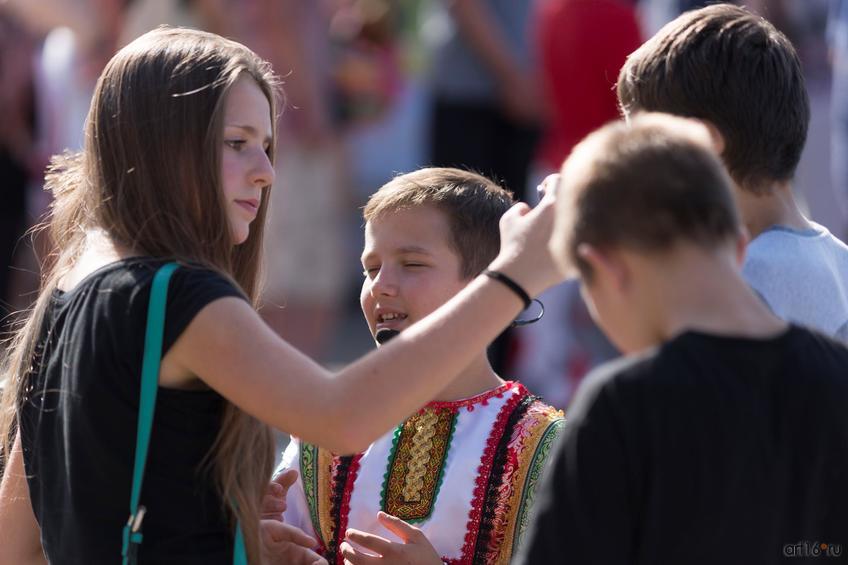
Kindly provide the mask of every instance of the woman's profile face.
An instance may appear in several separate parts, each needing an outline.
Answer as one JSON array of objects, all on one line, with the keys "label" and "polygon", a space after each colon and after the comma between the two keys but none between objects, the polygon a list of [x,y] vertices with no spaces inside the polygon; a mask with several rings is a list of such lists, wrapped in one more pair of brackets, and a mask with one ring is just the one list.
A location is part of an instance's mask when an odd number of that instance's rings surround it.
[{"label": "woman's profile face", "polygon": [[269,103],[265,95],[253,78],[244,73],[230,89],[224,104],[223,129],[224,144],[221,161],[221,180],[227,215],[234,242],[239,245],[248,239],[251,222],[256,218],[263,194],[267,197],[267,191],[262,191],[266,187],[270,187],[274,179],[274,173],[269,154],[273,132]]}]

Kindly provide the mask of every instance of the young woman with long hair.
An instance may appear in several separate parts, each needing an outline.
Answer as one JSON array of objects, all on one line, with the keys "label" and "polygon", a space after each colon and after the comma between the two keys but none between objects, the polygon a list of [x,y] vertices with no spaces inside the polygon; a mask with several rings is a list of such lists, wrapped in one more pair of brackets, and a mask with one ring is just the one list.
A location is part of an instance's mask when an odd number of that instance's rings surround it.
[{"label": "young woman with long hair", "polygon": [[[79,563],[116,562],[119,557],[131,482],[144,329],[152,275],[167,261],[180,263],[169,288],[157,403],[143,492],[147,512],[140,562],[225,563],[231,559],[236,521],[240,522],[250,562],[260,563],[259,506],[274,464],[270,425],[337,452],[357,452],[439,393],[517,313],[521,302],[507,285],[482,275],[453,300],[385,346],[333,375],[277,337],[256,314],[263,226],[273,173],[277,87],[270,67],[242,45],[205,32],[160,27],[117,52],[100,77],[88,117],[84,152],[56,158],[46,180],[55,197],[49,227],[56,250],[45,269],[41,292],[24,326],[17,333],[0,380],[5,379],[0,425],[0,455],[5,468],[0,493],[0,563],[54,562]],[[490,267],[508,275],[533,295],[560,279],[547,247],[555,196],[550,195],[534,211],[520,204],[503,216],[501,253]],[[386,291],[387,314],[391,312],[391,290]]]}]

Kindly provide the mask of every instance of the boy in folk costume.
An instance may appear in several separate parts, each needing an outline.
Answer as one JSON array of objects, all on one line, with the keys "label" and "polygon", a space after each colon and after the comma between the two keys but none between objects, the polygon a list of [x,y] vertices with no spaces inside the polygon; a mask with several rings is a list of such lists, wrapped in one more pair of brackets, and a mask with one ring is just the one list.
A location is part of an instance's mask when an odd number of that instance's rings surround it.
[{"label": "boy in folk costume", "polygon": [[[294,439],[285,452],[278,474],[290,468],[301,474],[288,493],[284,521],[314,536],[329,562],[370,563],[374,556],[388,563],[396,559],[417,563],[508,563],[523,534],[537,481],[550,448],[563,425],[562,413],[541,402],[519,383],[502,380],[490,366],[484,349],[462,375],[432,402],[360,453],[343,457]],[[362,257],[365,277],[360,302],[371,332],[379,343],[398,334],[452,297],[485,268],[499,248],[498,219],[512,205],[511,195],[481,175],[450,168],[430,168],[398,176],[373,195],[365,208],[365,246]]]}]

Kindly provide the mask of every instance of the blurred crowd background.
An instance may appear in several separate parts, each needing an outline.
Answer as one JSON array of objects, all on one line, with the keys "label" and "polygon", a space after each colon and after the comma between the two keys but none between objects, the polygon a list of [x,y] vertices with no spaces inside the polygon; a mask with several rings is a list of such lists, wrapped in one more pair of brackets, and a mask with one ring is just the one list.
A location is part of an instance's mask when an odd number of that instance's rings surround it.
[{"label": "blurred crowd background", "polygon": [[[573,145],[591,130],[618,116],[613,85],[626,55],[681,12],[707,3],[685,0],[0,0],[0,255],[0,314],[8,331],[13,312],[26,308],[36,295],[41,239],[24,236],[48,209],[50,196],[42,190],[43,173],[51,155],[82,148],[84,121],[96,78],[113,53],[134,38],[161,24],[202,28],[243,42],[271,62],[283,81],[286,101],[279,123],[281,135],[266,246],[266,284],[262,315],[287,340],[328,366],[347,362],[374,346],[358,307],[362,237],[360,209],[370,194],[396,174],[428,165],[468,167],[500,181],[520,199],[533,203],[538,182],[558,167]],[[848,222],[848,0],[748,0],[743,4],[768,18],[791,38],[803,59],[812,105],[812,123],[795,185],[813,219],[845,239]],[[523,381],[553,404],[564,407],[580,379],[595,365],[617,354],[593,324],[573,282],[543,294],[547,312],[541,323],[509,332],[497,340],[490,354],[502,377]]]}]

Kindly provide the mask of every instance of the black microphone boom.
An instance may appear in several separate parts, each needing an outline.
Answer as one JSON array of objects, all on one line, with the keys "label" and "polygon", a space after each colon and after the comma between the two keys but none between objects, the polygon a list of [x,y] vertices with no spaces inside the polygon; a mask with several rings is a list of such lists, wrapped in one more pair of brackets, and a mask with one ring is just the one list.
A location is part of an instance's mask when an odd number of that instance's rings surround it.
[{"label": "black microphone boom", "polygon": [[377,331],[375,335],[375,339],[379,345],[384,344],[395,337],[401,333],[397,330],[385,328]]}]

